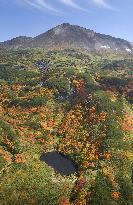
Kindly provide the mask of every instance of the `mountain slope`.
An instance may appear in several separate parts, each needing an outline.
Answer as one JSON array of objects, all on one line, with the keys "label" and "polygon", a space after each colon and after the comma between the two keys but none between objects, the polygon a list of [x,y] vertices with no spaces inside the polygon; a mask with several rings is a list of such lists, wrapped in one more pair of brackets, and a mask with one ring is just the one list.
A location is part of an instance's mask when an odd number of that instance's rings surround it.
[{"label": "mountain slope", "polygon": [[71,25],[68,23],[64,23],[51,29],[44,33],[37,36],[33,38],[27,37],[18,37],[11,40],[0,43],[0,48],[12,49],[27,48],[52,48],[57,46],[82,48],[91,51],[99,51],[99,50],[103,51],[116,52],[120,52],[133,53],[133,44],[125,40],[119,38],[115,38],[111,36],[97,33],[92,30],[88,29],[75,25]]},{"label": "mountain slope", "polygon": [[[133,112],[132,105],[127,102],[125,98],[132,89],[132,78],[133,58],[129,57],[116,58],[108,57],[104,55],[71,49],[44,50],[35,49],[11,51],[0,52],[0,159],[0,172],[1,190],[0,205],[31,205],[80,205],[132,205],[133,199],[132,167],[133,159],[133,141],[132,120]],[[43,153],[47,153],[55,150],[74,160],[79,167],[79,175],[63,176],[46,164],[39,160]],[[68,170],[68,165],[64,167]]]},{"label": "mountain slope", "polygon": [[4,42],[0,43],[0,48],[11,49],[17,49],[29,47],[33,44],[31,44],[32,40],[32,37],[20,36],[15,38],[14,38],[10,40],[8,40]]}]

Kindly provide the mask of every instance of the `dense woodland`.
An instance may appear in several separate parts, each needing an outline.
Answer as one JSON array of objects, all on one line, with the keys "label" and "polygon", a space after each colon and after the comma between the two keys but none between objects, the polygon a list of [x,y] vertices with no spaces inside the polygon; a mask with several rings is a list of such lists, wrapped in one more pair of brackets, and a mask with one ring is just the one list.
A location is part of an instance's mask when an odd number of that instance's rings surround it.
[{"label": "dense woodland", "polygon": [[[133,111],[132,107],[133,99],[133,57],[115,54],[101,53],[90,53],[85,51],[70,49],[45,50],[39,49],[12,51],[0,50],[0,175],[1,179],[0,200],[0,205],[80,205],[133,205],[133,184],[132,180],[133,158],[133,134],[132,123]],[[62,176],[46,164],[40,161],[41,153],[56,150],[72,158],[80,167],[79,175]]]}]

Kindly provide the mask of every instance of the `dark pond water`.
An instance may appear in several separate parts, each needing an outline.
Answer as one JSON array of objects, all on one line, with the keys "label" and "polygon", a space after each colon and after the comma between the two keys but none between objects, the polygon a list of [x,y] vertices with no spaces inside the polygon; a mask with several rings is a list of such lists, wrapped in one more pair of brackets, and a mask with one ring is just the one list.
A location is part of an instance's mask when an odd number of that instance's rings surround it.
[{"label": "dark pond water", "polygon": [[56,151],[52,151],[52,152],[45,153],[41,155],[40,160],[46,163],[50,166],[56,171],[62,175],[70,175],[75,173],[75,174],[77,173],[78,175],[79,170],[79,166],[71,159],[65,155]]}]

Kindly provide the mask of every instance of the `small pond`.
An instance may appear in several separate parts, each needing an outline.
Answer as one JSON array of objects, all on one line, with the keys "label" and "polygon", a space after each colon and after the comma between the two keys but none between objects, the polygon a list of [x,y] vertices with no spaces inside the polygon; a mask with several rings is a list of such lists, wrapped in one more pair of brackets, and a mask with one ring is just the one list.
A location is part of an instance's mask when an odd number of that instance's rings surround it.
[{"label": "small pond", "polygon": [[40,160],[44,162],[48,165],[52,167],[56,171],[62,175],[68,175],[66,176],[73,174],[78,174],[79,170],[79,167],[72,159],[65,155],[61,153],[56,151],[52,151],[52,152],[45,153],[41,155]]}]

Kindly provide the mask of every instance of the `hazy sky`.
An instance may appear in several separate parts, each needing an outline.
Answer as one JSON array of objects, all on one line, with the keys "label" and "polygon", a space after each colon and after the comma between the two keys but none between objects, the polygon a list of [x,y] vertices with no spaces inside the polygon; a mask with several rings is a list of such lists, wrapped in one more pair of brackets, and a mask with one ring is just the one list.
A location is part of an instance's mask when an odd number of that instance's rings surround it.
[{"label": "hazy sky", "polygon": [[128,40],[133,42],[133,0],[0,0],[0,42],[18,36],[22,35],[31,36],[35,36],[55,26],[64,22],[67,23],[79,25],[88,28],[92,29],[97,32],[111,35],[116,37],[120,37]]}]

